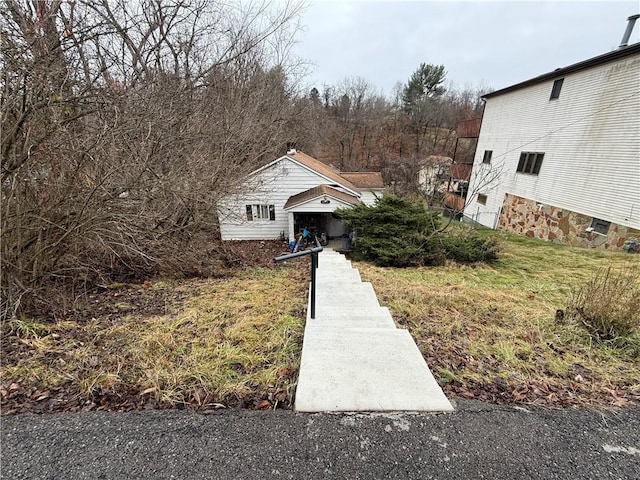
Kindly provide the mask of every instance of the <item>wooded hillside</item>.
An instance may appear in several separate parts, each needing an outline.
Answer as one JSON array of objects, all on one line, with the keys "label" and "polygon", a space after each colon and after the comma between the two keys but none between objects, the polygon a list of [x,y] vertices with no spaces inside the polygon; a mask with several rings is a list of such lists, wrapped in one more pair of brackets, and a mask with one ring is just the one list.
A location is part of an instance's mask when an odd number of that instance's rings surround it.
[{"label": "wooded hillside", "polygon": [[220,255],[212,245],[217,233],[215,209],[219,198],[233,190],[245,174],[280,155],[291,145],[343,170],[383,170],[387,178],[411,178],[417,161],[431,154],[452,155],[456,122],[479,116],[480,104],[477,90],[445,91],[445,67],[422,64],[405,84],[399,83],[394,98],[387,98],[365,79],[348,79],[336,86],[302,87],[303,64],[287,54],[299,31],[300,4],[288,2],[216,3],[198,0],[119,2],[107,0],[49,1],[7,1],[2,11],[1,110],[2,192],[2,319],[26,312],[62,311],[95,285],[121,278],[139,278],[160,273],[172,275],[207,275],[215,273]]}]

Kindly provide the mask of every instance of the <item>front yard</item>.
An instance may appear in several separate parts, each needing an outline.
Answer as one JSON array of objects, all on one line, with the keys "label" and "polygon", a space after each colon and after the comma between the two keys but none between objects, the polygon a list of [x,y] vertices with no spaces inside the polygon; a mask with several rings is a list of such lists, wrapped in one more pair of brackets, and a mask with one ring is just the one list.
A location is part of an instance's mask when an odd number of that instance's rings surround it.
[{"label": "front yard", "polygon": [[306,282],[295,267],[275,269],[245,266],[226,278],[177,281],[151,281],[136,285],[115,284],[91,295],[87,304],[59,321],[24,319],[11,321],[4,329],[2,340],[1,394],[4,414],[23,411],[40,412],[95,409],[116,410],[180,407],[212,409],[230,406],[252,408],[275,408],[289,405],[293,395],[301,350],[306,291]]},{"label": "front yard", "polygon": [[[159,408],[288,408],[292,404],[302,344],[308,280],[307,260],[276,268],[247,265],[247,261],[223,278],[174,281],[151,280],[140,284],[111,284],[91,294],[84,305],[60,319],[21,318],[3,324],[0,381],[2,413]],[[640,256],[561,246],[500,234],[502,254],[496,264],[402,269],[377,267],[354,261],[364,281],[372,281],[382,305],[389,306],[398,325],[411,331],[432,370],[448,395],[512,404],[621,406],[640,401],[640,339],[636,335],[626,345],[596,344],[581,325],[556,317],[556,310],[565,308],[567,297],[600,266],[640,268]]]},{"label": "front yard", "polygon": [[442,267],[399,269],[374,267],[361,262],[356,264],[364,281],[373,282],[381,304],[389,307],[397,324],[410,330],[430,367],[446,393],[495,402],[534,404],[557,406],[578,404],[599,405],[623,405],[640,400],[640,336],[634,336],[627,345],[595,344],[582,325],[556,317],[557,310],[564,309],[571,291],[587,281],[591,274],[600,267],[640,269],[640,256],[564,246],[499,233],[503,252],[495,264],[467,266],[451,265]]}]

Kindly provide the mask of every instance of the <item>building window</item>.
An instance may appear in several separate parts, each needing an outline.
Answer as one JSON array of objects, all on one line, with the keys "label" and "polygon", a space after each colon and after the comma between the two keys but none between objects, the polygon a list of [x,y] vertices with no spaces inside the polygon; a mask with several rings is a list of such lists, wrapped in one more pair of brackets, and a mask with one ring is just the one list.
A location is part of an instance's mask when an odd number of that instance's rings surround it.
[{"label": "building window", "polygon": [[266,220],[275,221],[275,209],[274,205],[260,204],[255,204],[251,205],[245,205],[247,220],[250,221],[261,219]]},{"label": "building window", "polygon": [[517,168],[517,172],[535,175],[538,175],[543,161],[544,156],[544,152],[522,152],[520,156],[519,162]]},{"label": "building window", "polygon": [[477,203],[484,205],[486,205],[487,199],[488,198],[486,194],[480,194],[480,192],[477,196]]},{"label": "building window", "polygon": [[492,151],[490,150],[485,150],[484,153],[483,158],[483,162],[484,164],[488,164],[491,163],[492,153]]},{"label": "building window", "polygon": [[587,231],[598,233],[603,235],[607,235],[610,226],[610,222],[601,219],[593,218],[590,226]]},{"label": "building window", "polygon": [[550,97],[550,100],[557,99],[559,98],[563,83],[564,79],[562,78],[554,81]]}]

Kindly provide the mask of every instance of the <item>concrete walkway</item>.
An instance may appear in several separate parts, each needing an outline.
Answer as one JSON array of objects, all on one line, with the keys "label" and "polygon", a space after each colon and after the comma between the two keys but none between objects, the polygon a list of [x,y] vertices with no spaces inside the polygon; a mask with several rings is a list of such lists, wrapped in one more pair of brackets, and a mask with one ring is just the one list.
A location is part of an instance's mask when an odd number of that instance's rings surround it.
[{"label": "concrete walkway", "polygon": [[452,406],[435,380],[408,330],[397,329],[388,309],[380,306],[371,283],[361,281],[359,273],[343,255],[326,248],[319,256],[319,267],[317,271],[316,318],[312,320],[308,311],[295,404],[296,411],[305,412],[408,411],[454,411]]}]

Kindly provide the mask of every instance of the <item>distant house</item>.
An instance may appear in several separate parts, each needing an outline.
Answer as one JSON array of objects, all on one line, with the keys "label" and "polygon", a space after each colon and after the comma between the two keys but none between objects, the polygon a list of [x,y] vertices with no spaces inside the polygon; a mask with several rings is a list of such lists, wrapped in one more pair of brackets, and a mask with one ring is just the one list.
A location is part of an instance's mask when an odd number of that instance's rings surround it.
[{"label": "distant house", "polygon": [[287,154],[248,175],[238,192],[223,199],[219,204],[218,215],[222,240],[252,240],[275,239],[283,235],[291,240],[305,227],[319,233],[325,232],[328,237],[339,237],[345,232],[342,222],[333,216],[333,212],[339,207],[351,207],[360,203],[371,205],[382,195],[384,186],[380,172],[349,172],[341,173],[321,162],[301,152],[290,150]]},{"label": "distant house", "polygon": [[627,237],[640,237],[640,42],[542,75],[483,96],[486,102],[464,212],[464,216],[486,226],[532,237],[575,245],[611,248],[620,247]]},{"label": "distant house", "polygon": [[429,198],[433,197],[436,193],[443,193],[446,191],[452,162],[452,158],[445,156],[440,156],[432,155],[419,162],[418,177],[418,189],[422,192]]}]

